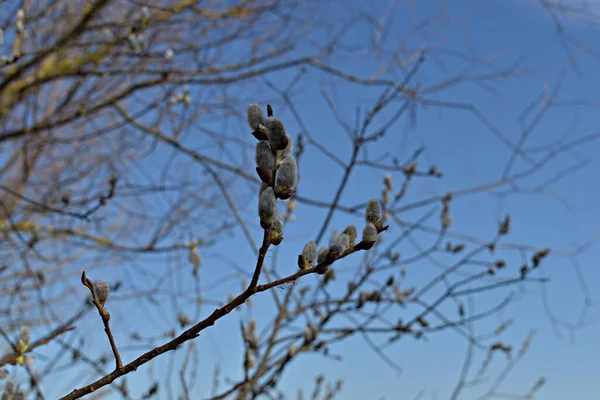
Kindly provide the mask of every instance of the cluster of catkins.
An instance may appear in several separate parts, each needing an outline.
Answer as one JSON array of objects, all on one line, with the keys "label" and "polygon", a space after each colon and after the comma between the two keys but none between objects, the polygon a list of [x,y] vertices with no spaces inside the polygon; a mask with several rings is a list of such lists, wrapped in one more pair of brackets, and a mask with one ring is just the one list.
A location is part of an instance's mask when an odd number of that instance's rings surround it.
[{"label": "cluster of catkins", "polygon": [[268,105],[266,118],[260,107],[256,104],[250,104],[248,108],[247,117],[249,125],[255,138],[259,140],[256,146],[256,171],[261,180],[258,209],[261,227],[270,232],[270,239],[272,244],[277,245],[283,240],[283,221],[277,206],[277,199],[287,200],[294,194],[297,181],[297,168],[296,161],[292,154],[293,139],[286,132],[283,122],[279,119],[274,117],[272,107]]},{"label": "cluster of catkins", "polygon": [[321,247],[317,252],[317,247],[315,242],[311,241],[306,244],[298,258],[298,265],[300,269],[305,269],[311,267],[316,260],[318,266],[322,267],[317,270],[318,273],[323,274],[327,272],[328,266],[344,254],[348,250],[369,249],[376,243],[378,233],[385,229],[383,225],[381,208],[379,203],[375,198],[368,201],[365,212],[365,216],[366,224],[362,232],[362,241],[356,245],[357,231],[354,225],[349,225],[344,229],[342,233],[333,237],[329,247]]}]

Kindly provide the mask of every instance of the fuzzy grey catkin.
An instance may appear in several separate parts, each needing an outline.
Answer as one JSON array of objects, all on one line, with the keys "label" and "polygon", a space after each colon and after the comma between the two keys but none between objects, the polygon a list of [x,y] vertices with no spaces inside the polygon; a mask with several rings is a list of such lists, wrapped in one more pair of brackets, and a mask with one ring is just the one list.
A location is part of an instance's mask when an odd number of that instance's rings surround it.
[{"label": "fuzzy grey catkin", "polygon": [[349,245],[349,236],[345,233],[343,233],[337,237],[333,242],[330,248],[330,252],[336,255],[337,256],[341,255],[348,247]]},{"label": "fuzzy grey catkin", "polygon": [[373,223],[368,223],[364,228],[362,234],[362,240],[365,242],[376,242],[377,238],[377,229]]},{"label": "fuzzy grey catkin", "polygon": [[259,141],[256,145],[255,160],[258,167],[265,168],[269,170],[273,170],[275,166],[275,158],[268,142],[264,141]]},{"label": "fuzzy grey catkin", "polygon": [[283,123],[280,119],[274,117],[270,117],[266,119],[265,125],[269,133],[269,141],[272,149],[277,150],[283,150],[288,146],[288,141],[286,132],[285,127]]},{"label": "fuzzy grey catkin", "polygon": [[110,289],[108,283],[104,280],[100,280],[100,281],[96,283],[95,288],[96,297],[100,305],[100,306],[104,306],[108,298],[110,293]]},{"label": "fuzzy grey catkin", "polygon": [[259,200],[259,204],[258,209],[260,218],[270,222],[277,211],[277,200],[274,193],[273,188],[269,186],[260,194]]},{"label": "fuzzy grey catkin", "polygon": [[342,233],[348,235],[349,241],[349,246],[354,246],[357,235],[357,231],[355,226],[353,225],[348,225],[344,230]]},{"label": "fuzzy grey catkin", "polygon": [[367,204],[365,214],[366,221],[375,225],[381,222],[382,217],[381,208],[378,200],[374,199],[370,199]]},{"label": "fuzzy grey catkin", "polygon": [[259,125],[266,125],[266,119],[264,114],[262,110],[258,104],[254,103],[248,106],[247,113],[247,118],[248,124],[251,129],[255,131],[259,129]]},{"label": "fuzzy grey catkin", "polygon": [[278,170],[276,180],[276,191],[282,191],[294,188],[297,182],[297,165],[295,159],[292,157],[286,157],[282,162]]},{"label": "fuzzy grey catkin", "polygon": [[301,253],[305,262],[304,268],[310,267],[314,262],[317,256],[317,247],[315,242],[311,240],[305,245]]}]

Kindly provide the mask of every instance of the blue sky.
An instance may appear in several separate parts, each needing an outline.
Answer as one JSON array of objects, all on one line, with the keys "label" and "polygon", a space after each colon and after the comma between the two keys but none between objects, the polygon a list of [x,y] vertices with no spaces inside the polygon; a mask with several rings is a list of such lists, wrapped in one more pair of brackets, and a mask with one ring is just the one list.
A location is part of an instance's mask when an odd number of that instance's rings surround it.
[{"label": "blue sky", "polygon": [[[518,115],[547,87],[552,92],[569,57],[547,13],[533,1],[467,1],[447,2],[447,17],[461,19],[454,24],[442,24],[434,18],[430,27],[408,41],[407,46],[414,49],[424,45],[474,54],[486,59],[486,66],[473,66],[467,73],[487,73],[516,65],[520,68],[541,68],[537,72],[480,86],[468,82],[429,94],[427,99],[474,104],[508,138],[515,143],[522,128]],[[525,188],[534,189],[565,168],[589,157],[587,165],[558,181],[547,192],[514,194],[502,200],[485,192],[458,198],[452,202],[453,232],[491,239],[499,222],[507,212],[514,218],[508,242],[572,250],[599,233],[600,199],[598,177],[600,142],[591,142],[548,164],[543,171],[521,182]],[[331,361],[315,355],[302,355],[288,370],[279,387],[294,399],[297,388],[311,390],[314,377],[323,372],[331,379],[345,379],[341,400],[411,399],[424,390],[423,399],[448,399],[458,376],[468,344],[451,330],[430,336],[427,342],[403,341],[386,351],[403,368],[401,375],[392,370],[357,337],[331,348],[332,352],[344,355],[344,361]],[[446,176],[441,180],[415,180],[407,202],[499,180],[511,153],[474,115],[466,111],[430,106],[418,107],[414,126],[404,116],[375,148],[372,157],[388,152],[404,161],[418,146],[426,148],[419,162],[426,167],[434,163]],[[548,381],[536,398],[549,400],[596,399],[600,390],[597,362],[600,356],[597,340],[600,330],[596,308],[592,307],[584,326],[571,335],[566,329],[556,333],[542,302],[540,285],[530,285],[516,294],[517,300],[500,314],[503,319],[515,318],[516,323],[500,337],[518,348],[531,328],[537,332],[531,349],[499,391],[524,394],[541,375]],[[298,89],[295,104],[312,134],[342,159],[348,159],[351,150],[345,135],[327,108],[319,90],[327,90],[345,121],[353,122],[356,106],[367,107],[379,92],[345,84],[332,89],[332,78],[312,69]],[[202,398],[209,394],[214,363],[218,361],[224,374],[239,378],[241,361],[238,318],[247,319],[250,315],[245,306],[202,334],[194,343],[201,349],[197,383],[192,390],[193,398]],[[556,316],[574,324],[585,302],[572,259],[557,253],[544,262],[544,274],[552,279],[547,285],[548,302]],[[533,148],[550,143],[568,134],[567,141],[598,132],[597,111],[590,107],[565,106],[552,109],[535,128],[524,147]],[[232,284],[223,293],[218,285],[230,271],[226,259],[250,273],[251,251],[238,232],[204,253],[201,277],[207,296],[224,299],[239,288]],[[305,197],[331,200],[343,171],[309,147],[301,163],[300,193]],[[295,258],[305,242],[315,237],[325,215],[323,210],[299,205],[296,221],[290,223],[278,254],[279,273],[294,272]],[[597,58],[584,53],[566,74],[558,101],[584,100],[597,103],[600,86]],[[371,1],[364,7],[393,20],[385,45],[393,49],[412,29],[413,23],[438,9],[440,1],[420,1],[411,14],[405,5],[389,10],[387,2]],[[112,315],[115,326],[132,326],[149,337],[173,326],[174,316],[155,315],[151,305],[124,300]],[[340,203],[348,206],[361,203],[380,193],[384,172],[358,168]],[[459,73],[466,61],[448,56],[426,61],[416,80],[426,88]],[[148,381],[160,378],[183,358],[184,350],[143,367],[128,377],[130,389],[143,391]],[[595,284],[600,281],[597,265],[600,247],[594,243],[577,259],[593,301]],[[573,18],[565,24],[570,36],[594,49],[599,31]],[[251,311],[261,328],[272,319],[272,300],[268,293],[257,296]],[[362,76],[371,76],[380,60],[362,58],[357,62],[330,60],[343,69]],[[293,136],[300,128],[275,94],[262,87],[264,97],[271,97],[277,113]],[[420,284],[437,271],[429,265],[418,265],[408,267],[408,285]],[[360,226],[361,219],[336,213],[327,234],[352,222]],[[231,122],[220,127],[252,144],[245,126]],[[365,42],[366,26],[358,25],[344,39],[349,43]],[[255,201],[247,201],[240,195],[243,217],[255,221]],[[359,254],[339,264],[341,278],[360,260]],[[493,294],[475,300],[480,311],[502,297]],[[101,349],[108,345],[99,327],[98,332],[86,338]],[[191,290],[183,275],[167,284],[178,290]],[[513,253],[502,253],[515,274],[521,259]],[[283,84],[293,77],[294,71],[268,76],[273,82]],[[488,375],[493,380],[505,364],[497,355]],[[461,399],[475,399],[486,390],[486,383],[472,391],[465,391]],[[488,322],[477,326],[478,331],[493,330],[500,320],[492,316]],[[407,221],[416,221],[427,209],[400,215]],[[195,306],[182,300],[177,305],[192,314]],[[124,360],[131,360],[143,350],[124,351]],[[117,341],[124,340],[133,329],[115,332]],[[402,257],[414,256],[414,248],[400,247]],[[257,223],[250,230],[258,243],[261,233]],[[393,226],[385,236],[397,237],[401,232]],[[528,168],[524,161],[516,161],[514,171]],[[201,316],[209,315],[213,306],[202,306]],[[58,391],[63,394],[72,383],[68,379]],[[422,234],[423,243],[430,243],[434,237]],[[481,364],[481,354],[475,359],[473,371]],[[125,266],[114,273],[114,279],[124,274]],[[86,320],[100,325],[97,315]],[[394,176],[397,188],[402,178],[400,174]],[[326,26],[317,36],[326,34]],[[158,261],[151,268],[160,268]]]}]

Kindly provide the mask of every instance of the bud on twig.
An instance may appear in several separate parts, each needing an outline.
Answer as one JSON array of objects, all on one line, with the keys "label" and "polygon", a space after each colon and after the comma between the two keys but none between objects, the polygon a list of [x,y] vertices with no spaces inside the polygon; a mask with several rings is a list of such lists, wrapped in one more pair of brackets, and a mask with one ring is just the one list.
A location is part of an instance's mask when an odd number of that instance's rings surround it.
[{"label": "bud on twig", "polygon": [[331,246],[328,253],[327,260],[328,263],[332,263],[348,248],[349,244],[349,238],[347,234],[343,233],[336,237]]},{"label": "bud on twig", "polygon": [[393,182],[392,177],[389,173],[385,175],[384,182],[385,189],[388,191],[392,189],[393,187]]},{"label": "bud on twig", "polygon": [[304,247],[301,253],[298,258],[298,265],[300,269],[305,269],[311,266],[314,262],[317,256],[317,249],[315,241],[309,241]]},{"label": "bud on twig", "polygon": [[266,141],[259,141],[256,146],[255,160],[257,165],[256,170],[262,182],[266,183],[271,184],[273,176],[273,171],[275,167],[275,157],[268,142]]},{"label": "bud on twig", "polygon": [[382,215],[381,208],[379,203],[377,199],[372,199],[368,201],[365,212],[365,217],[367,222],[373,224],[378,229],[382,229]]},{"label": "bud on twig", "polygon": [[269,133],[268,137],[272,150],[284,150],[288,144],[288,140],[284,124],[280,119],[273,117],[268,117],[265,123],[265,125]]},{"label": "bud on twig", "polygon": [[259,126],[262,125],[264,126],[266,123],[266,119],[262,110],[258,104],[254,103],[248,106],[247,113],[247,120],[250,127],[253,131],[259,130]]},{"label": "bud on twig", "polygon": [[510,216],[507,215],[503,221],[501,223],[499,229],[499,234],[502,235],[508,234],[510,229]]},{"label": "bud on twig", "polygon": [[527,265],[522,265],[520,268],[520,273],[521,279],[525,279],[527,273],[528,267]]},{"label": "bud on twig", "polygon": [[362,240],[365,244],[365,248],[368,249],[372,247],[375,243],[377,240],[377,230],[376,226],[372,223],[368,223],[364,228],[362,234]]},{"label": "bud on twig", "polygon": [[110,289],[108,283],[104,280],[99,280],[101,281],[97,282],[94,288],[96,294],[96,298],[99,304],[103,307],[110,294]]},{"label": "bud on twig", "polygon": [[282,161],[277,173],[276,182],[276,189],[275,191],[278,198],[285,199],[289,198],[293,194],[293,190],[296,185],[297,181],[297,166],[296,162],[294,158],[290,156],[291,157],[287,157]]},{"label": "bud on twig", "polygon": [[349,241],[349,246],[354,246],[357,235],[357,231],[355,226],[353,225],[348,225],[344,230],[342,233],[348,235]]},{"label": "bud on twig", "polygon": [[259,195],[259,203],[258,207],[259,211],[259,215],[261,219],[261,226],[264,229],[269,229],[274,216],[277,211],[277,201],[275,197],[274,192],[272,187],[268,187]]},{"label": "bud on twig", "polygon": [[536,251],[532,258],[533,267],[535,268],[538,267],[542,259],[546,257],[550,252],[550,249],[546,248],[546,249]]}]

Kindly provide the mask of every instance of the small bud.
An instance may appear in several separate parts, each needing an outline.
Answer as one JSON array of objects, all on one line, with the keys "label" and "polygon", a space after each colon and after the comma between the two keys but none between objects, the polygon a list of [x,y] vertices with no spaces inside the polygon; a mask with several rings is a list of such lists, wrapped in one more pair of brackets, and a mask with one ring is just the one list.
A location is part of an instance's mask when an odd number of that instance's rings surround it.
[{"label": "small bud", "polygon": [[393,182],[392,177],[389,173],[385,175],[384,182],[385,187],[387,191],[391,190],[393,187]]},{"label": "small bud", "polygon": [[366,208],[365,215],[366,221],[375,225],[378,229],[382,223],[382,215],[381,208],[379,202],[375,199],[369,200]]},{"label": "small bud", "polygon": [[95,286],[95,291],[97,300],[99,304],[103,307],[110,294],[110,289],[108,283],[104,280],[100,280],[102,281],[97,282]]},{"label": "small bud", "polygon": [[318,334],[318,330],[313,325],[309,323],[306,327],[304,331],[304,342],[309,343],[313,341],[317,338]]},{"label": "small bud", "polygon": [[499,234],[502,235],[508,234],[510,229],[510,216],[507,215],[500,225],[499,230]]},{"label": "small bud", "polygon": [[248,349],[247,349],[245,353],[244,365],[244,369],[247,371],[251,369],[255,366],[255,360],[253,352]]},{"label": "small bud", "polygon": [[247,113],[247,120],[250,127],[253,131],[257,131],[259,129],[259,125],[265,125],[266,121],[264,114],[262,110],[258,104],[253,103],[248,106]]},{"label": "small bud", "polygon": [[443,173],[439,171],[435,165],[431,165],[428,171],[428,174],[431,176],[443,177]]},{"label": "small bud", "polygon": [[342,233],[348,235],[349,241],[349,246],[354,246],[357,235],[357,231],[355,226],[353,225],[348,225],[344,230]]},{"label": "small bud", "polygon": [[288,356],[289,358],[293,358],[297,353],[298,349],[293,345],[290,345],[288,348]]},{"label": "small bud", "polygon": [[317,259],[317,263],[320,264],[326,261],[327,257],[328,252],[329,254],[329,249],[326,247],[321,247],[319,250]]},{"label": "small bud", "polygon": [[511,357],[512,346],[507,345],[502,342],[497,342],[490,345],[490,351],[500,351],[504,353],[509,360]]},{"label": "small bud", "polygon": [[374,244],[377,240],[377,229],[373,223],[368,223],[364,228],[362,234],[362,238],[363,242]]},{"label": "small bud", "polygon": [[272,150],[284,150],[288,145],[288,137],[286,133],[284,124],[279,118],[269,117],[264,124],[267,129],[269,133],[269,140]]},{"label": "small bud", "polygon": [[535,268],[538,267],[542,259],[546,257],[550,252],[550,251],[549,247],[545,249],[536,251],[532,258],[533,267]]},{"label": "small bud", "polygon": [[277,200],[275,197],[274,192],[272,187],[268,187],[259,195],[259,203],[258,207],[259,211],[259,215],[261,219],[261,226],[265,229],[269,229],[269,224],[273,219],[273,217],[277,211]]},{"label": "small bud", "polygon": [[182,100],[185,105],[189,106],[191,103],[190,89],[188,85],[184,86],[183,91]]},{"label": "small bud", "polygon": [[451,226],[452,222],[452,218],[446,215],[445,214],[442,218],[442,226],[445,230],[446,229]]},{"label": "small bud", "polygon": [[414,174],[416,173],[417,167],[417,162],[415,161],[411,164],[403,168],[403,171],[407,177],[408,178],[409,178]]},{"label": "small bud", "polygon": [[282,193],[286,191],[293,190],[296,185],[297,181],[297,167],[296,162],[294,158],[290,156],[285,158],[282,162],[277,172],[276,183],[276,193]]},{"label": "small bud", "polygon": [[300,269],[304,269],[310,267],[314,262],[317,256],[317,249],[315,241],[309,241],[304,247],[300,256],[298,260],[298,265]]},{"label": "small bud", "polygon": [[525,278],[527,274],[528,266],[526,265],[522,265],[520,268],[520,273],[521,279],[525,279]]},{"label": "small bud", "polygon": [[202,262],[202,258],[198,252],[198,251],[195,246],[190,246],[190,251],[188,255],[188,261],[192,263],[194,266],[194,268],[198,268]]},{"label": "small bud", "polygon": [[164,55],[165,59],[170,60],[174,55],[174,51],[170,48],[169,48],[165,50]]},{"label": "small bud", "polygon": [[351,281],[349,281],[348,284],[348,293],[353,293],[356,288],[357,287],[355,282]]},{"label": "small bud", "polygon": [[25,326],[20,328],[20,332],[18,341],[20,350],[21,353],[25,351],[28,347],[30,343],[30,334],[29,327]]}]

